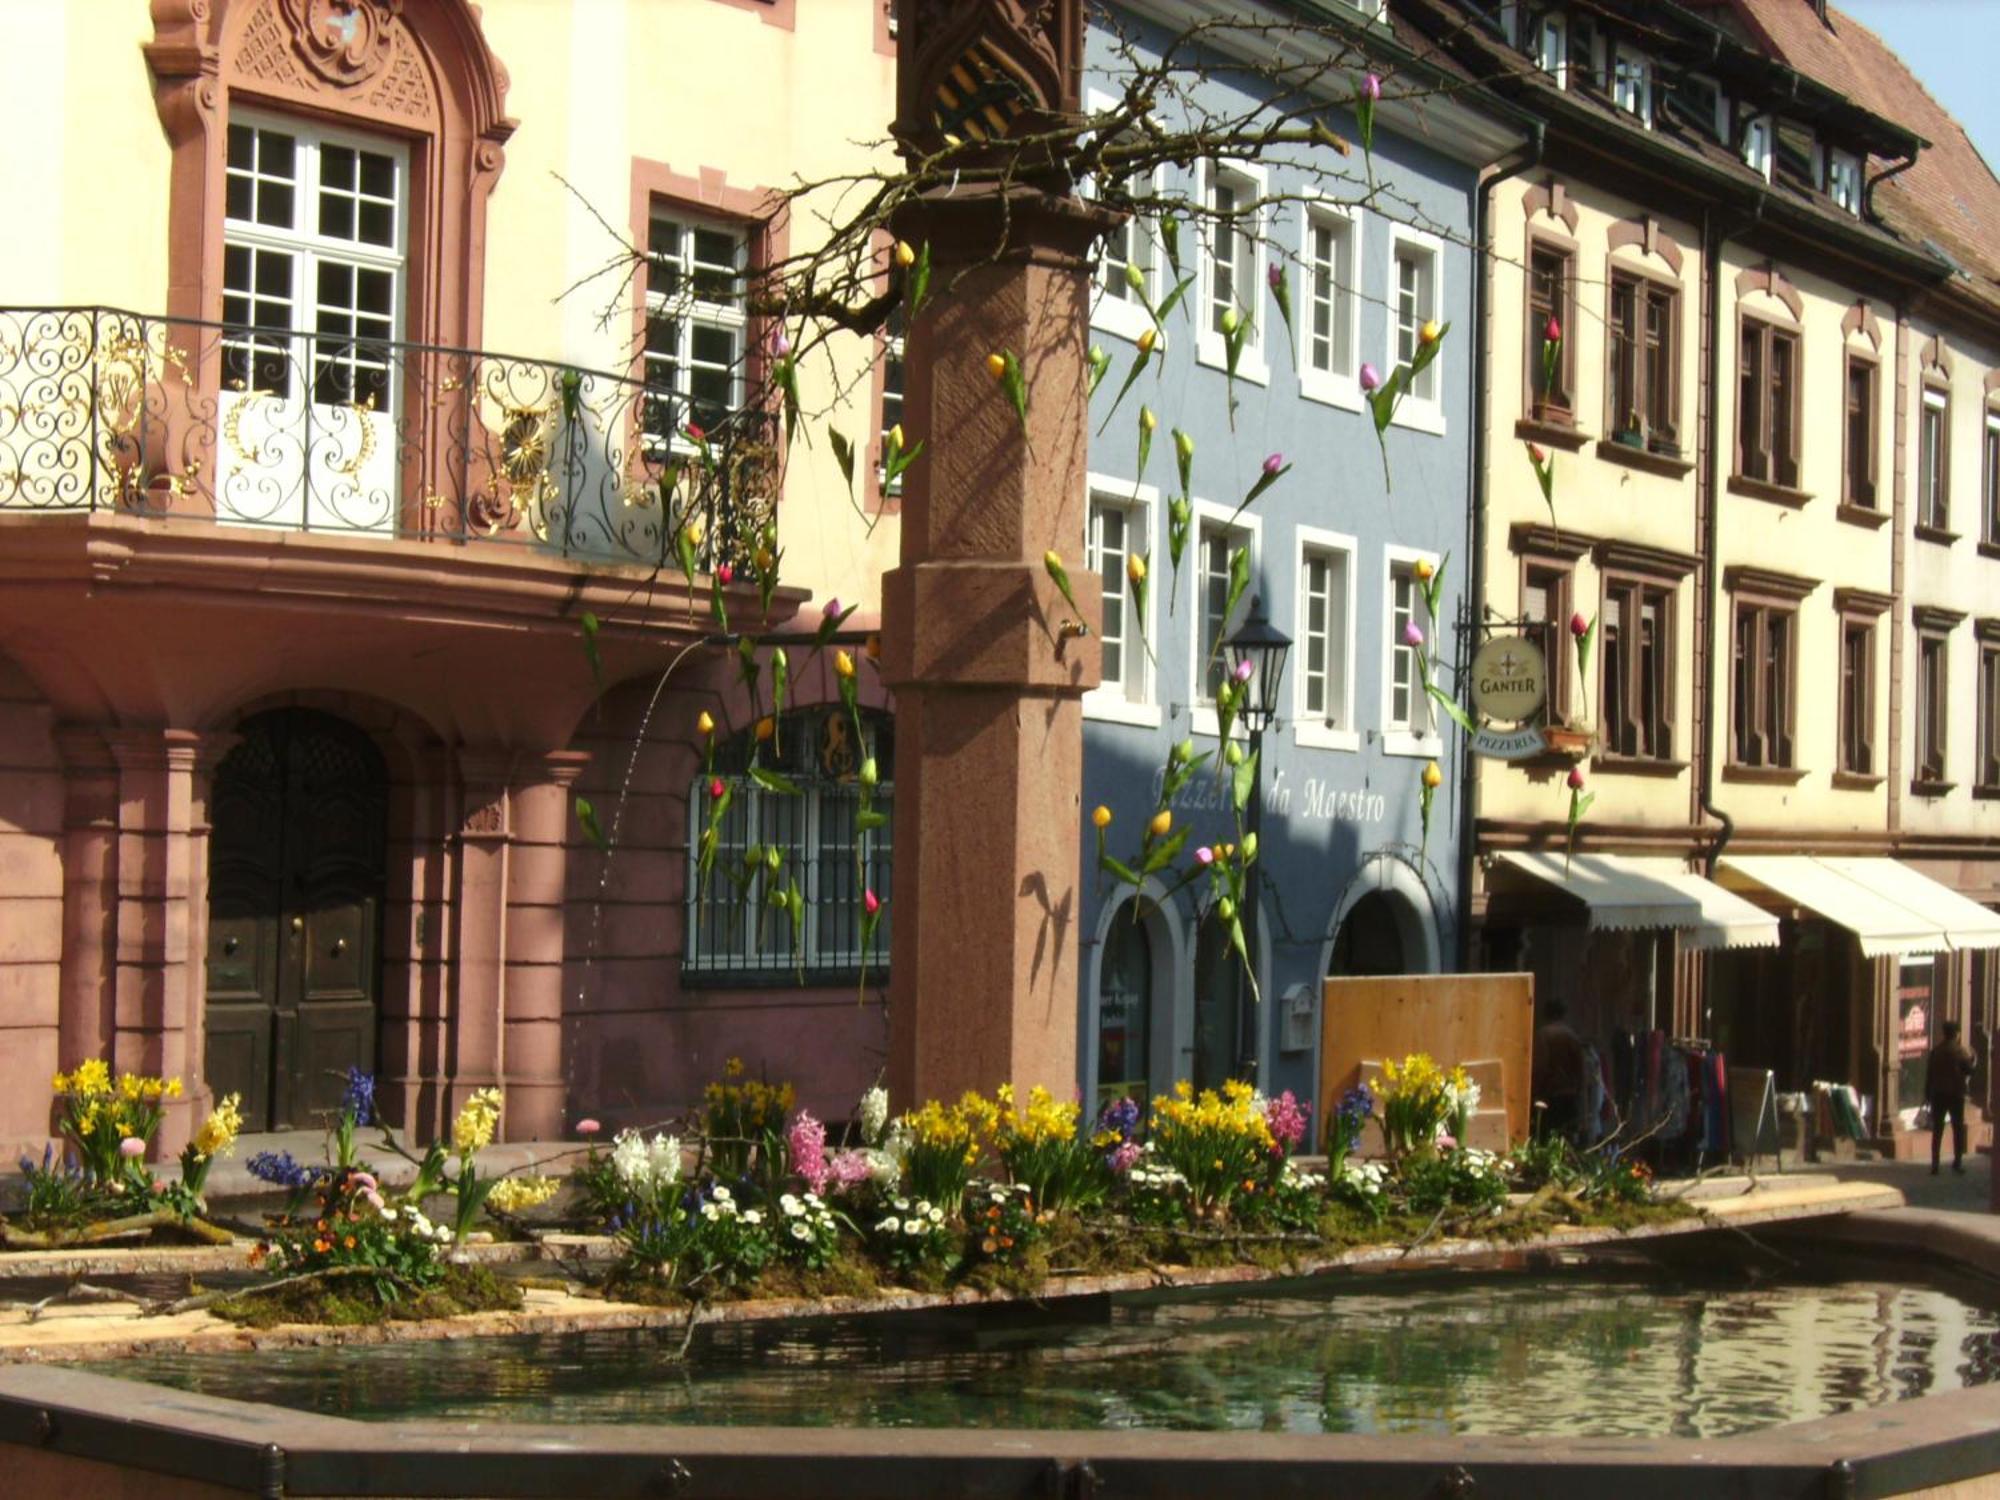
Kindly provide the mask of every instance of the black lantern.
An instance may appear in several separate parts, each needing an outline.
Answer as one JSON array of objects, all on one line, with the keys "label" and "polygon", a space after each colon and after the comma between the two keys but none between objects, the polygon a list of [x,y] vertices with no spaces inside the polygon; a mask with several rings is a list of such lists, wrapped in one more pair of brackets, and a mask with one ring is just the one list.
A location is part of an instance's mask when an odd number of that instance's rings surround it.
[{"label": "black lantern", "polygon": [[1292,640],[1270,622],[1260,595],[1254,595],[1245,622],[1224,642],[1238,679],[1245,689],[1236,716],[1247,732],[1260,736],[1278,717],[1281,683]]}]

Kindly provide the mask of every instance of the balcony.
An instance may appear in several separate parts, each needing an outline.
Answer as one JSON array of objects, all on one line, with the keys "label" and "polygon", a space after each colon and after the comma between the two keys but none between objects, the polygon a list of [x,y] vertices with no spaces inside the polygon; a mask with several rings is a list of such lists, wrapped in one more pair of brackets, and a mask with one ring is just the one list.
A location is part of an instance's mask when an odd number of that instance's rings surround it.
[{"label": "balcony", "polygon": [[676,535],[691,525],[701,568],[747,556],[773,511],[778,474],[776,431],[763,413],[740,413],[710,424],[705,459],[686,440],[676,398],[621,375],[490,352],[158,317],[101,307],[0,308],[0,512],[90,512],[154,518],[193,518],[227,527],[482,547],[518,547],[578,562],[678,569]]}]

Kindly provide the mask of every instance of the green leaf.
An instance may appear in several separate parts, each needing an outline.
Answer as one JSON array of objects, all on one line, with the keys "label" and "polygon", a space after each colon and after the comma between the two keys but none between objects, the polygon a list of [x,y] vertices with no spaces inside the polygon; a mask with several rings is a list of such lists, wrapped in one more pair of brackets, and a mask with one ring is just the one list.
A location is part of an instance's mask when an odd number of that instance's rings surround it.
[{"label": "green leaf", "polygon": [[1448,716],[1467,734],[1475,732],[1475,723],[1471,715],[1451,694],[1435,683],[1426,678],[1425,687],[1430,696]]},{"label": "green leaf", "polygon": [[1576,654],[1579,676],[1587,676],[1598,627],[1598,620],[1593,618],[1582,636],[1576,638]]},{"label": "green leaf", "polygon": [[760,788],[776,794],[792,796],[801,795],[801,790],[797,784],[780,774],[760,766],[752,765],[749,769],[749,776]]},{"label": "green leaf", "polygon": [[926,239],[919,248],[916,260],[911,269],[907,314],[908,321],[913,321],[926,300],[932,275],[931,243]]},{"label": "green leaf", "polygon": [[1187,842],[1191,832],[1190,828],[1182,827],[1152,847],[1147,853],[1142,866],[1143,873],[1151,874],[1165,868],[1175,860]]},{"label": "green leaf", "polygon": [[1240,813],[1247,809],[1256,779],[1259,755],[1253,752],[1249,754],[1234,768],[1232,780],[1232,801],[1234,809]]},{"label": "green leaf", "polygon": [[[1150,354],[1136,351],[1133,363],[1118,391],[1099,428],[1099,435],[1103,432],[1120,404],[1152,358]],[[1154,352],[1158,352],[1160,346],[1156,345]]]},{"label": "green leaf", "polygon": [[889,819],[887,815],[871,807],[856,811],[855,824],[857,831],[868,832],[887,826]]},{"label": "green leaf", "polygon": [[829,427],[828,434],[830,445],[837,464],[844,476],[851,499],[854,485],[855,452],[852,444],[839,430]]},{"label": "green leaf", "polygon": [[1246,979],[1250,986],[1253,1002],[1260,1002],[1261,997],[1256,977],[1255,967],[1250,958],[1240,916],[1232,916],[1229,924],[1231,944],[1244,966]]},{"label": "green leaf", "polygon": [[594,685],[600,694],[603,689],[602,661],[598,641],[600,622],[593,612],[585,611],[579,616],[579,624],[582,631],[585,651],[591,670]]},{"label": "green leaf", "polygon": [[892,488],[923,451],[925,444],[921,438],[914,446],[907,449],[899,449],[885,460],[883,484],[885,489]]},{"label": "green leaf", "polygon": [[575,798],[575,811],[578,823],[583,833],[600,852],[610,853],[610,844],[598,821],[593,804],[586,798],[580,795]]},{"label": "green leaf", "polygon": [[1160,221],[1160,231],[1172,273],[1178,277],[1181,270],[1180,245],[1179,241],[1180,223],[1177,217],[1170,215]]},{"label": "green leaf", "polygon": [[1183,301],[1194,282],[1194,277],[1190,276],[1180,280],[1162,301],[1155,319],[1156,324],[1162,323],[1178,304]]},{"label": "green leaf", "polygon": [[1103,869],[1122,882],[1138,887],[1143,885],[1143,878],[1127,865],[1110,855],[1103,855],[1100,862]]}]

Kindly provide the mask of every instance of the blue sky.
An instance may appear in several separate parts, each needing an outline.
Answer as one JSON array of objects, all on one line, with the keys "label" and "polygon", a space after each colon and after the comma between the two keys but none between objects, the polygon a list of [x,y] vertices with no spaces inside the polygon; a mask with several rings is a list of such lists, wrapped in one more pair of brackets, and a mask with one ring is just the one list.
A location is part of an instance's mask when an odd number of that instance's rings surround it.
[{"label": "blue sky", "polygon": [[1935,98],[1961,122],[1990,167],[2000,168],[2000,90],[1995,87],[1996,64],[2000,64],[2000,0],[1834,0],[1835,5],[1875,31],[1906,62]]}]

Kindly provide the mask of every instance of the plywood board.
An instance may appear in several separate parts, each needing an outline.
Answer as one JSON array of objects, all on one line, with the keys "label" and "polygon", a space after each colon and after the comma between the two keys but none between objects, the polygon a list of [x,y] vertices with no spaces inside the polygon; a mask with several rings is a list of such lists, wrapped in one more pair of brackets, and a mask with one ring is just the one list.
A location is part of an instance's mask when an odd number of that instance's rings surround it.
[{"label": "plywood board", "polygon": [[[1342,1094],[1357,1083],[1375,1076],[1381,1060],[1424,1051],[1445,1067],[1463,1063],[1482,1087],[1481,1112],[1504,1111],[1508,1142],[1525,1140],[1529,1129],[1534,989],[1531,974],[1462,974],[1327,979],[1323,986],[1319,1120],[1329,1119]],[[1475,1143],[1490,1145],[1490,1136]]]}]

